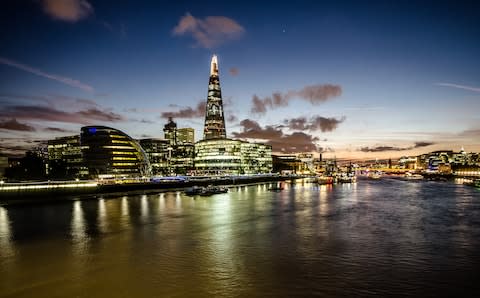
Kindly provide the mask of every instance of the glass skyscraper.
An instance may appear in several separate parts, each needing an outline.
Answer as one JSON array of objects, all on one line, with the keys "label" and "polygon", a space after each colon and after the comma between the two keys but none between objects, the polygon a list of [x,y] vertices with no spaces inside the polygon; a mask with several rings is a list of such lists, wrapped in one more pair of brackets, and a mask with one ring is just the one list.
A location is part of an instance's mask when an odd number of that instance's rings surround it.
[{"label": "glass skyscraper", "polygon": [[208,94],[206,108],[204,130],[204,140],[215,139],[219,139],[226,138],[226,133],[222,99],[219,78],[217,55],[213,55],[211,62],[210,75],[208,89]]}]

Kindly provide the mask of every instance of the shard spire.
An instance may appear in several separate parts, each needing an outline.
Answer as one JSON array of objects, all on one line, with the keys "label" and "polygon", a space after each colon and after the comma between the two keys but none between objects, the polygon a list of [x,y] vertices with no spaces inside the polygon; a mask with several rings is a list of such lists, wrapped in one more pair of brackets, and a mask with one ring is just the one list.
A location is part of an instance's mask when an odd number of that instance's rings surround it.
[{"label": "shard spire", "polygon": [[211,61],[211,67],[210,76],[218,76],[218,65],[217,56],[215,55],[213,55]]}]

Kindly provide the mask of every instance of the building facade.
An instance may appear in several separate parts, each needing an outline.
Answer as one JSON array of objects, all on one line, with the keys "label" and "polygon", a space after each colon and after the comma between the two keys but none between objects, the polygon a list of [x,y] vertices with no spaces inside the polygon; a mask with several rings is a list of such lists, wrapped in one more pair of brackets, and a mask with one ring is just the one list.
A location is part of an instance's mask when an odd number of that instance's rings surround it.
[{"label": "building facade", "polygon": [[84,161],[89,171],[89,177],[94,178],[120,178],[149,176],[151,174],[149,160],[143,148],[133,139],[119,130],[103,126],[87,126],[81,128],[80,140]]},{"label": "building facade", "polygon": [[48,152],[47,171],[47,175],[52,178],[70,179],[86,177],[88,174],[88,170],[84,163],[80,142],[80,136],[77,135],[61,137],[49,141],[47,143]]},{"label": "building facade", "polygon": [[169,170],[170,162],[170,155],[169,147],[171,149],[170,140],[162,139],[149,138],[139,140],[140,145],[144,150],[146,154],[150,164],[151,168],[151,175],[158,176],[169,175],[171,171]]},{"label": "building facade", "polygon": [[251,143],[239,140],[225,139],[204,140],[200,141],[195,144],[195,171],[196,175],[242,175],[255,174],[270,173],[272,169],[272,163],[271,146],[263,144]]},{"label": "building facade", "polygon": [[163,130],[164,132],[164,139],[169,140],[170,145],[172,146],[176,145],[177,139],[177,124],[173,121],[172,117],[169,117],[167,125],[166,123]]},{"label": "building facade", "polygon": [[194,129],[192,128],[178,128],[177,131],[176,137],[176,141],[178,145],[193,144],[195,143],[195,136]]}]

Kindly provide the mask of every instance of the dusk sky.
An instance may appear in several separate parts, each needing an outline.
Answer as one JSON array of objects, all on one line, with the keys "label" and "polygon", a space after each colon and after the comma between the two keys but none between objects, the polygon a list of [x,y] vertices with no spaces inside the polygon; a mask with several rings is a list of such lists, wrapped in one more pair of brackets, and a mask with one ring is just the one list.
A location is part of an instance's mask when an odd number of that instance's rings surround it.
[{"label": "dusk sky", "polygon": [[168,116],[173,116],[179,127],[194,127],[197,141],[203,137],[204,106],[207,95],[211,56],[217,53],[228,137],[246,139],[273,144],[274,152],[324,152],[326,157],[349,158],[395,158],[405,155],[415,155],[441,149],[459,151],[462,145],[467,152],[480,151],[480,1],[246,1],[105,1],[83,0],[9,0],[1,2],[0,20],[0,154],[18,154],[41,141],[78,133],[83,125],[103,125],[120,129],[134,138],[163,137],[163,128]]}]

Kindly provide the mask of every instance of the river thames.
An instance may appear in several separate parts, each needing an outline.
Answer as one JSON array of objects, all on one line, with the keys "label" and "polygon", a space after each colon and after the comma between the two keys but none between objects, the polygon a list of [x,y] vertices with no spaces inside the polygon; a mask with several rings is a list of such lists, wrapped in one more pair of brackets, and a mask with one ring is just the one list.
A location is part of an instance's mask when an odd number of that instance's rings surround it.
[{"label": "river thames", "polygon": [[457,296],[468,293],[479,296],[480,256],[480,190],[451,182],[405,181],[398,179],[360,180],[354,184],[327,186],[298,182],[294,184],[284,183],[284,191],[272,192],[268,190],[271,183],[230,188],[229,193],[203,197],[189,197],[179,192],[121,196],[40,204],[1,206],[0,211],[0,297],[226,297],[355,296]]}]

